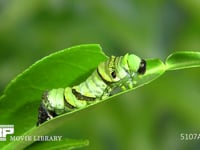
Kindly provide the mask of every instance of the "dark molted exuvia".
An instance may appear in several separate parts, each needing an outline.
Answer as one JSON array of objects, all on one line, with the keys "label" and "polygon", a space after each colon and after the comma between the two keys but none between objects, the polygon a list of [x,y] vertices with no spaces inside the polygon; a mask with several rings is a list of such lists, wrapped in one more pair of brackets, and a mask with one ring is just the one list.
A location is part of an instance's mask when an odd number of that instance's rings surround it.
[{"label": "dark molted exuvia", "polygon": [[146,61],[142,59],[140,63],[140,64],[139,68],[137,72],[140,74],[144,74],[146,71]]},{"label": "dark molted exuvia", "polygon": [[50,112],[47,110],[46,109],[43,103],[41,102],[39,109],[38,118],[37,126],[38,126],[43,123],[50,119],[52,118],[50,117],[54,117],[57,116],[54,112]]}]

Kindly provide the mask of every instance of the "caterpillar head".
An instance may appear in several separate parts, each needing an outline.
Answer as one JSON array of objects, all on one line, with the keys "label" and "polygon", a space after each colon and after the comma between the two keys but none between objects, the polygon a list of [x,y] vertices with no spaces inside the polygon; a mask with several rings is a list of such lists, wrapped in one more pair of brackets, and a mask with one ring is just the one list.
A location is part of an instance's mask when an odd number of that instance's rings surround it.
[{"label": "caterpillar head", "polygon": [[146,71],[146,61],[133,54],[128,55],[127,53],[124,57],[125,60],[123,61],[127,61],[128,69],[129,67],[130,72],[141,74],[141,75],[145,73]]},{"label": "caterpillar head", "polygon": [[125,56],[117,57],[113,56],[108,59],[107,61],[100,63],[97,70],[100,75],[104,80],[104,81],[111,82],[117,82],[123,79],[128,76],[132,77],[136,74],[144,74],[146,70],[146,61],[133,54],[126,54]]}]

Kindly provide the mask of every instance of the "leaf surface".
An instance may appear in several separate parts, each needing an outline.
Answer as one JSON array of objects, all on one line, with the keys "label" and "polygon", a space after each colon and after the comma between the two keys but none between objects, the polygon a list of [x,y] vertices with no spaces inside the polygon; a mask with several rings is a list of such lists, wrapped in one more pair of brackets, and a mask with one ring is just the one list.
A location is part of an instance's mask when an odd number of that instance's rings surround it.
[{"label": "leaf surface", "polygon": [[[31,66],[19,75],[13,80],[10,83],[5,90],[3,95],[0,99],[0,124],[15,124],[15,135],[21,135],[30,130],[36,125],[38,112],[38,107],[41,101],[41,97],[43,92],[48,89],[57,88],[75,85],[85,80],[98,65],[99,63],[103,61],[107,58],[102,51],[100,46],[96,44],[91,44],[87,45],[82,45],[69,48],[52,54],[40,60]],[[0,142],[0,147],[8,143],[6,142]]]},{"label": "leaf surface", "polygon": [[176,52],[171,54],[166,60],[166,69],[169,70],[175,70],[194,67],[199,67],[200,65],[200,52],[188,51],[179,51],[181,52]]}]

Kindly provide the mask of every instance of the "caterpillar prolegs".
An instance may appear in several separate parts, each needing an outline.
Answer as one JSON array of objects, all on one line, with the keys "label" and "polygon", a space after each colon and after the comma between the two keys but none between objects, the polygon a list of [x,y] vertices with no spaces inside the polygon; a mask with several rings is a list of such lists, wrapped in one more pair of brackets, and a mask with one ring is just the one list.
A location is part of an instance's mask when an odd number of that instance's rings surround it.
[{"label": "caterpillar prolegs", "polygon": [[43,94],[42,101],[39,108],[38,120],[37,125],[39,125],[48,120],[56,116],[72,111],[76,109],[82,108],[96,101],[102,100],[108,97],[118,88],[125,90],[133,87],[137,79],[135,78],[139,75],[143,75],[146,70],[146,61],[133,54],[125,54],[127,55],[116,57],[117,56],[112,56],[105,61],[100,63],[94,72],[83,82],[78,85],[71,87],[62,88],[54,89],[48,91]]}]

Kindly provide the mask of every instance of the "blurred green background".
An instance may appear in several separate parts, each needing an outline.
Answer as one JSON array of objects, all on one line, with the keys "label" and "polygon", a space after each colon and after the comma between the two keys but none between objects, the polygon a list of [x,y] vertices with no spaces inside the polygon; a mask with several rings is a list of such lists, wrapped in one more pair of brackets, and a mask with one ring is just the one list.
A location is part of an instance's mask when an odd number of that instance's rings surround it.
[{"label": "blurred green background", "polygon": [[[0,94],[2,94],[4,89],[11,79],[21,72],[34,62],[51,53],[71,46],[90,43],[100,43],[106,55],[122,55],[128,52],[136,54],[144,58],[160,58],[163,60],[172,52],[180,50],[195,50],[200,51],[200,2],[197,0],[153,0],[148,1],[140,0],[103,0],[99,1],[85,0],[68,1],[62,0],[50,0],[46,1],[32,0],[0,0]],[[200,133],[200,101],[199,97],[200,81],[200,68],[191,69],[168,72],[162,77],[150,84],[134,91],[120,96],[112,100],[83,111],[70,119],[69,124],[62,127],[53,134],[60,135],[71,138],[86,138],[90,140],[90,146],[84,149],[99,150],[130,150],[134,149],[143,150],[169,150],[186,149],[195,150],[200,149],[200,140],[181,141],[180,133]]]}]

